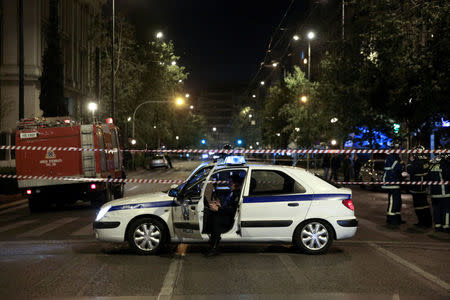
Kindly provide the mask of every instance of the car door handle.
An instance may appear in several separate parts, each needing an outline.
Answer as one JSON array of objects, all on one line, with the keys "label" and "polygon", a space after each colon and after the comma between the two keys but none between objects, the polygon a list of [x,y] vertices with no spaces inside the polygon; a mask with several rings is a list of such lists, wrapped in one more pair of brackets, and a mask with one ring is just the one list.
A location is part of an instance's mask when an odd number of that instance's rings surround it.
[{"label": "car door handle", "polygon": [[288,206],[293,207],[299,206],[299,203],[288,203]]}]

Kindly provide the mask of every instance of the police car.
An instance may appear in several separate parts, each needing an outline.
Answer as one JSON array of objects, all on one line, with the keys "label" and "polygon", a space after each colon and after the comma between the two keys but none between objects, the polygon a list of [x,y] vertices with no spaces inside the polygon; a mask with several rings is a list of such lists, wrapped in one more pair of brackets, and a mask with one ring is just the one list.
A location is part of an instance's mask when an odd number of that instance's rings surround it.
[{"label": "police car", "polygon": [[97,239],[102,241],[117,242],[128,241],[129,245],[139,254],[154,254],[160,252],[169,243],[190,243],[207,242],[210,238],[205,232],[205,226],[209,200],[213,193],[220,198],[230,194],[230,177],[239,174],[243,180],[238,209],[234,217],[234,222],[222,236],[221,242],[257,242],[292,243],[305,252],[311,254],[326,253],[334,239],[346,239],[355,235],[358,222],[354,214],[351,190],[338,187],[303,169],[283,166],[245,164],[244,157],[228,156],[223,163],[200,165],[182,185],[171,189],[168,193],[152,193],[129,197],[109,202],[102,206],[95,219],[94,226]]}]

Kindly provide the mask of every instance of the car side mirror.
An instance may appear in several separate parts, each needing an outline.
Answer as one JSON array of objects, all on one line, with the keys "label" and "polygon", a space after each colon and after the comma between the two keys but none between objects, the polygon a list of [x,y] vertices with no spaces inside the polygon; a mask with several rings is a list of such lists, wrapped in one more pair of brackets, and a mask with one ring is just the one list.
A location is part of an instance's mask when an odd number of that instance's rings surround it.
[{"label": "car side mirror", "polygon": [[169,190],[168,195],[171,197],[177,198],[178,196],[178,190],[174,188],[173,188]]}]

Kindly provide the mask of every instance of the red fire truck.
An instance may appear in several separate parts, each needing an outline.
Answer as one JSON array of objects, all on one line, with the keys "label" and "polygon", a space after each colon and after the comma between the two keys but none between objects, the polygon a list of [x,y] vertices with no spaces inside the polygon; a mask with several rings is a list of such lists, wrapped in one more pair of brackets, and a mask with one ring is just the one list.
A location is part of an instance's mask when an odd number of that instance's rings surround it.
[{"label": "red fire truck", "polygon": [[[118,128],[112,124],[78,124],[73,120],[67,117],[56,117],[54,118],[38,118],[24,119],[19,122],[16,134],[16,146],[55,147],[70,147],[90,149],[94,148],[106,150],[104,151],[73,151],[51,150],[16,150],[16,169],[17,175],[86,178],[125,178],[122,161],[122,154],[120,150]],[[91,201],[92,205],[96,207],[115,198],[121,198],[124,194],[124,183],[109,183],[81,180],[52,180],[33,177],[29,179],[18,179],[18,185],[28,197],[30,211],[41,211],[53,203],[60,204],[80,200]]]}]

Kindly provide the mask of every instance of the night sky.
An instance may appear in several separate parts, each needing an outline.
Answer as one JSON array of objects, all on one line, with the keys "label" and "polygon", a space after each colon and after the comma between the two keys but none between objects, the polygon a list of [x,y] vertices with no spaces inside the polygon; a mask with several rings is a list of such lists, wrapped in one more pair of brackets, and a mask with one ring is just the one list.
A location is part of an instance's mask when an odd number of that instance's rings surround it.
[{"label": "night sky", "polygon": [[[116,0],[117,9],[124,11],[129,18],[137,27],[138,38],[142,40],[154,39],[154,35],[157,30],[162,30],[166,38],[174,41],[177,55],[181,56],[181,65],[185,65],[190,75],[186,85],[188,89],[201,90],[217,84],[236,84],[240,82],[248,82],[257,70],[264,56],[268,41],[292,0],[257,1],[253,0],[129,0]],[[295,17],[304,12],[302,1],[295,1],[287,18],[287,24],[300,21]]]}]

